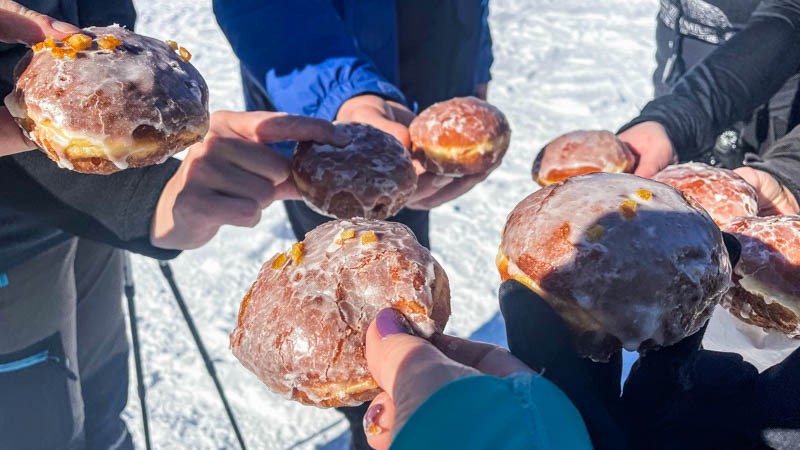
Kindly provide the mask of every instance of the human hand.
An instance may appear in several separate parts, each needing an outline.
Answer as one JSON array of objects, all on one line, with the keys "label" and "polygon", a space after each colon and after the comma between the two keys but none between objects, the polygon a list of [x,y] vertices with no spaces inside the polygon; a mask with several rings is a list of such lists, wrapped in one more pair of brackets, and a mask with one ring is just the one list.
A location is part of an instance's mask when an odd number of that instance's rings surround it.
[{"label": "human hand", "polygon": [[[0,0],[0,42],[25,44],[30,45],[44,40],[48,35],[61,40],[79,31],[77,27],[54,19],[50,17],[28,9],[15,2],[7,0]],[[0,107],[0,157],[24,151],[35,149],[36,145],[26,138],[6,107]]]},{"label": "human hand", "polygon": [[408,126],[414,118],[414,114],[406,106],[394,101],[384,99],[375,95],[359,95],[344,102],[337,113],[336,121],[364,123],[379,129],[395,137],[407,149],[411,147]]},{"label": "human hand", "polygon": [[800,205],[798,205],[798,200],[789,189],[784,186],[770,174],[764,171],[745,166],[733,170],[757,190],[758,197],[759,215],[767,216],[773,215],[800,214]]},{"label": "human hand", "polygon": [[60,40],[80,31],[78,27],[64,22],[58,21],[50,17],[27,8],[13,1],[7,0],[0,0],[0,42],[25,44],[30,45],[42,41],[49,36]]},{"label": "human hand", "polygon": [[489,344],[480,343],[443,335],[434,335],[432,343],[414,335],[405,318],[396,310],[388,308],[380,311],[368,330],[366,340],[366,357],[371,374],[383,391],[372,402],[364,418],[364,427],[369,444],[375,449],[382,450],[389,448],[392,439],[416,409],[441,387],[457,379],[483,374],[503,377],[520,372],[534,373],[531,369],[502,348]]},{"label": "human hand", "polygon": [[189,249],[199,247],[211,239],[223,224],[252,227],[260,221],[261,210],[277,200],[300,198],[291,179],[288,159],[263,144],[292,140],[317,142],[343,146],[348,143],[348,137],[339,134],[331,123],[323,120],[264,111],[252,112],[217,111],[211,117],[210,129],[203,142],[193,145],[176,173],[168,182],[159,199],[151,228],[151,243],[157,247],[175,249]]},{"label": "human hand", "polygon": [[678,162],[677,155],[663,126],[657,122],[651,121],[637,124],[619,134],[618,138],[627,145],[636,156],[638,161],[634,173],[636,175],[649,178],[667,166]]},{"label": "human hand", "polygon": [[454,177],[439,175],[429,172],[423,172],[419,174],[418,185],[416,192],[412,196],[407,205],[410,208],[416,209],[429,210],[448,202],[466,193],[489,176],[503,161],[499,160],[484,173]]}]

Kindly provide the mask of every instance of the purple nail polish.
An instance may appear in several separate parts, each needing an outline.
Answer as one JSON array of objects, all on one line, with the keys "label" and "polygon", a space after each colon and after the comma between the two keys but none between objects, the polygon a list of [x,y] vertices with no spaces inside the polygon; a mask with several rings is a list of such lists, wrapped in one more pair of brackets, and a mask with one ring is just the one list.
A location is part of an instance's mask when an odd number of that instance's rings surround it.
[{"label": "purple nail polish", "polygon": [[383,430],[378,423],[379,418],[384,410],[384,406],[381,404],[377,404],[370,406],[363,418],[363,426],[364,430],[367,435],[375,435],[380,434]]},{"label": "purple nail polish", "polygon": [[376,324],[377,330],[381,337],[384,337],[395,334],[414,334],[404,316],[398,311],[392,308],[384,308],[376,315]]}]

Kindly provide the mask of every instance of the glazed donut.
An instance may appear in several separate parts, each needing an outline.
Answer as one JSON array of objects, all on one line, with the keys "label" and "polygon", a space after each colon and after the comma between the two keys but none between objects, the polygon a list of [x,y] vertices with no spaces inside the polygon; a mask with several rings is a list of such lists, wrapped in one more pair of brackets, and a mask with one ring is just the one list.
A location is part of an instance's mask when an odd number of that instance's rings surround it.
[{"label": "glazed donut", "polygon": [[622,173],[631,173],[636,165],[636,158],[629,148],[612,133],[604,130],[580,130],[567,133],[559,137],[547,144],[537,157],[534,163],[532,172],[533,178],[540,186],[544,186],[559,182],[572,176],[581,175],[597,172]]},{"label": "glazed donut", "polygon": [[443,330],[450,313],[448,280],[446,274],[429,252],[417,242],[412,232],[402,224],[360,218],[327,222],[309,232],[302,243],[294,244],[289,252],[278,254],[264,264],[255,282],[241,304],[237,325],[231,336],[231,347],[235,356],[273,391],[304,404],[322,407],[354,406],[374,398],[380,391],[369,372],[365,358],[365,336],[368,326],[382,308],[392,307],[402,312],[419,335],[426,337]]},{"label": "glazed donut", "polygon": [[733,234],[742,245],[741,256],[734,270],[734,286],[725,297],[723,304],[733,315],[748,323],[779,331],[793,338],[800,338],[800,216],[794,215],[781,216],[737,218],[723,227],[724,231]]},{"label": "glazed donut", "polygon": [[721,226],[737,217],[754,217],[758,210],[758,199],[756,190],[740,176],[731,170],[714,167],[701,163],[685,163],[667,167],[655,175],[652,179],[669,185],[692,197],[705,208],[717,224]]},{"label": "glazed donut", "polygon": [[508,121],[500,110],[486,102],[474,97],[463,97],[440,102],[429,107],[413,120],[409,127],[413,153],[427,171],[441,175],[456,177],[475,174],[483,174],[494,168],[502,158],[509,145],[511,132]]},{"label": "glazed donut", "polygon": [[337,124],[351,139],[351,143],[342,148],[310,142],[302,142],[297,145],[291,160],[291,170],[295,184],[309,207],[319,213],[334,218],[364,217],[374,219],[385,219],[394,215],[401,209],[416,190],[418,177],[414,169],[410,155],[406,148],[392,136],[366,124]]},{"label": "glazed donut", "polygon": [[664,184],[627,174],[594,173],[570,178],[537,191],[520,202],[510,214],[503,231],[497,262],[502,279],[515,279],[526,285],[545,299],[564,320],[573,333],[578,352],[597,361],[605,361],[621,348],[643,351],[673,344],[701,328],[730,285],[731,271],[728,254],[719,229],[705,211],[692,199]]},{"label": "glazed donut", "polygon": [[85,173],[108,174],[130,167],[140,167],[163,162],[173,154],[202,139],[209,126],[208,87],[199,73],[188,61],[191,55],[182,47],[136,34],[118,26],[90,27],[60,43],[51,38],[33,46],[33,53],[17,67],[15,89],[5,98],[5,104],[27,136],[61,167]]}]

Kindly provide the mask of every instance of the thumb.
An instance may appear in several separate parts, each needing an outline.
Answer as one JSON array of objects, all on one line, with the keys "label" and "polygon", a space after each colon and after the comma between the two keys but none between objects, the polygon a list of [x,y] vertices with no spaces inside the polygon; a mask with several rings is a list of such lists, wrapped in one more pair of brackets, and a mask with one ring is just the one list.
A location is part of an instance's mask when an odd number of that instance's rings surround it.
[{"label": "thumb", "polygon": [[0,0],[0,42],[21,43],[29,45],[42,41],[49,36],[60,40],[80,31],[79,28],[67,23],[58,21],[48,16],[29,9],[13,1],[7,0]]},{"label": "thumb", "polygon": [[409,132],[407,127],[404,125],[388,118],[380,117],[374,117],[368,124],[391,135],[401,143],[406,149],[411,148],[411,141]]},{"label": "thumb", "polygon": [[395,408],[394,432],[399,430],[412,413],[429,397],[438,389],[451,381],[480,373],[476,370],[458,363],[448,358],[429,342],[414,335],[408,322],[399,311],[389,308],[380,311],[368,329],[366,340],[366,357],[371,374],[379,386],[392,397]]}]

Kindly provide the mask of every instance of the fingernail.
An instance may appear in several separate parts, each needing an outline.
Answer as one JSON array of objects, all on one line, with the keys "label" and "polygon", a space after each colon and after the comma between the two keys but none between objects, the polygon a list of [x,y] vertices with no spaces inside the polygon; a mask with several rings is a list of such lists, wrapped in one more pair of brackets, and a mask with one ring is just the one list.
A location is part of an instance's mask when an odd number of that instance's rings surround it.
[{"label": "fingernail", "polygon": [[80,30],[75,26],[71,24],[59,21],[54,21],[51,25],[55,30],[66,33],[71,33]]},{"label": "fingernail", "polygon": [[382,337],[386,337],[395,334],[414,334],[407,321],[400,312],[392,308],[384,308],[376,315],[376,325],[378,333]]},{"label": "fingernail", "polygon": [[373,436],[381,433],[383,430],[378,423],[380,416],[383,412],[384,408],[383,404],[378,404],[370,406],[363,418],[363,427],[366,434]]}]

